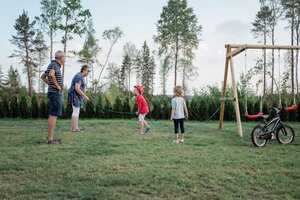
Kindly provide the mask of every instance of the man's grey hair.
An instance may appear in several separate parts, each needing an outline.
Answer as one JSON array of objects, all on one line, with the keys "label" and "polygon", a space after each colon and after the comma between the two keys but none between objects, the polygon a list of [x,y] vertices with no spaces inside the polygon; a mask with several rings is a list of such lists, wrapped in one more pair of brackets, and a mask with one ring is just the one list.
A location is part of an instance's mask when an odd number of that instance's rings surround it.
[{"label": "man's grey hair", "polygon": [[55,59],[62,58],[60,57],[65,56],[64,52],[60,50],[59,50],[57,51],[56,51],[55,55]]}]

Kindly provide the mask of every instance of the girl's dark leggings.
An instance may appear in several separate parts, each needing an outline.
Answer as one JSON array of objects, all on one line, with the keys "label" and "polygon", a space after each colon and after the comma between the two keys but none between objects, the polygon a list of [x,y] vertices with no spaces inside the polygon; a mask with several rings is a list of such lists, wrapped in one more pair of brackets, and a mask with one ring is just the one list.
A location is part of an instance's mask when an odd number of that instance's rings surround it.
[{"label": "girl's dark leggings", "polygon": [[184,133],[184,118],[181,119],[173,119],[174,123],[175,134],[178,134],[178,129],[180,124],[181,133]]}]

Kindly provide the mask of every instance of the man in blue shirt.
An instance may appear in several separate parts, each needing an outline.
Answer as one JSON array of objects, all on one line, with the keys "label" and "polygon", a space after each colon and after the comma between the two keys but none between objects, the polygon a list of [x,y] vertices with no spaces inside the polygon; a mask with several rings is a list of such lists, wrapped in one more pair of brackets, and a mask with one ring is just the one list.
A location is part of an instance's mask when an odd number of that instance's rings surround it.
[{"label": "man in blue shirt", "polygon": [[65,56],[64,52],[58,50],[55,54],[55,60],[52,60],[50,64],[48,66],[46,71],[42,74],[41,78],[48,86],[48,94],[49,102],[50,110],[49,108],[48,130],[48,136],[46,142],[48,144],[60,144],[62,140],[58,139],[54,139],[54,131],[56,124],[57,118],[62,115],[62,99],[63,83],[61,69],[62,65],[64,65],[65,60]]}]

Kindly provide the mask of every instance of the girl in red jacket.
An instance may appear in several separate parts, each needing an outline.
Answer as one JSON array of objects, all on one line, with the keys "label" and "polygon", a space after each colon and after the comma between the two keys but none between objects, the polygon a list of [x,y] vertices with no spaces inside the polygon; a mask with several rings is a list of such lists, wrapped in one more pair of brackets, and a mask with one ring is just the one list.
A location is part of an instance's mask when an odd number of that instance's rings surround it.
[{"label": "girl in red jacket", "polygon": [[134,94],[136,97],[137,102],[138,106],[138,112],[137,110],[136,115],[138,115],[138,117],[140,124],[140,134],[143,135],[144,133],[144,126],[145,128],[145,133],[149,132],[150,128],[150,127],[146,121],[145,122],[145,117],[146,115],[149,111],[148,105],[146,101],[142,95],[144,91],[144,90],[141,86],[137,85],[135,86],[134,87]]}]

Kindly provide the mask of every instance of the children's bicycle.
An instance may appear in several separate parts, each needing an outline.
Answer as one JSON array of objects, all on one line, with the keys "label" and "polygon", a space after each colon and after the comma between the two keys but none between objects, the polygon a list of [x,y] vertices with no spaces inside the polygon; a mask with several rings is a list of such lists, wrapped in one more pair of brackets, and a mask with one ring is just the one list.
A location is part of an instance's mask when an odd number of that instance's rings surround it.
[{"label": "children's bicycle", "polygon": [[294,141],[295,135],[293,128],[288,125],[284,124],[281,120],[279,113],[281,112],[282,108],[280,109],[273,107],[272,110],[276,111],[276,116],[272,119],[268,121],[267,120],[269,117],[269,115],[264,115],[260,117],[262,120],[263,124],[260,124],[253,128],[252,131],[251,136],[253,144],[258,147],[262,147],[266,145],[267,141],[276,138],[279,143],[282,144],[288,144]]}]

